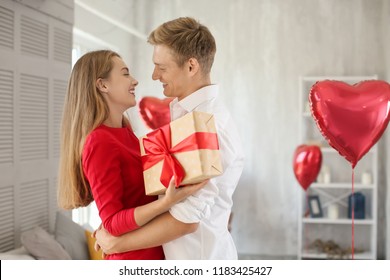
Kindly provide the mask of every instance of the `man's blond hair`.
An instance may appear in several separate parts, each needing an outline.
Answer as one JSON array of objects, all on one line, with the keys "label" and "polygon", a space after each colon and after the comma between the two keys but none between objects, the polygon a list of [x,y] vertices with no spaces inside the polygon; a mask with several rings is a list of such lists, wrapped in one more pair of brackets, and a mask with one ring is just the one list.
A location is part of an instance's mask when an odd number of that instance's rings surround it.
[{"label": "man's blond hair", "polygon": [[186,61],[191,58],[196,58],[204,75],[210,73],[216,51],[216,45],[215,40],[208,28],[192,18],[188,17],[181,17],[174,20],[166,22],[161,25],[151,32],[147,41],[153,45],[164,45],[170,48],[173,52],[176,62],[180,68]]}]

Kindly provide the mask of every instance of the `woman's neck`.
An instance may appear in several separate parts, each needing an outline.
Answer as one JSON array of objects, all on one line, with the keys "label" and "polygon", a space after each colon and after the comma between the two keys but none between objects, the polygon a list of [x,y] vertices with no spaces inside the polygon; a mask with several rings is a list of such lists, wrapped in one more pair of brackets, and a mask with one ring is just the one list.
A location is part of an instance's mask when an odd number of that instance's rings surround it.
[{"label": "woman's neck", "polygon": [[109,127],[116,128],[122,128],[123,126],[123,116],[121,115],[114,115],[116,116],[111,115],[102,123],[105,125]]}]

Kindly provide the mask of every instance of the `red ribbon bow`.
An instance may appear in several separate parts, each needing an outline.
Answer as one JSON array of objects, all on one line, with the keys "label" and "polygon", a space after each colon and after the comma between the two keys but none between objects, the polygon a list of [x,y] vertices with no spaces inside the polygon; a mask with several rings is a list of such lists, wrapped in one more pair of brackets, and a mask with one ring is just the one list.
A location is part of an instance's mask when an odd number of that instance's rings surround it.
[{"label": "red ribbon bow", "polygon": [[143,138],[143,143],[145,154],[142,158],[143,169],[146,170],[150,168],[162,160],[164,161],[160,178],[161,183],[168,188],[170,180],[174,175],[176,186],[179,186],[183,180],[185,173],[179,161],[172,155],[179,152],[191,151],[201,149],[205,149],[218,150],[219,148],[217,135],[216,133],[202,132],[195,132],[183,140],[173,147],[171,144],[171,134],[170,125],[165,125],[147,134],[147,138]]}]

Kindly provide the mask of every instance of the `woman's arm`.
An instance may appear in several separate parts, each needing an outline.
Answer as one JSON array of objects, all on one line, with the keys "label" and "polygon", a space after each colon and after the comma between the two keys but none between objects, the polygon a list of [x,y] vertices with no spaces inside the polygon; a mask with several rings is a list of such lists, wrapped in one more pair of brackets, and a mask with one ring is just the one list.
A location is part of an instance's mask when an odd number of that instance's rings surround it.
[{"label": "woman's arm", "polygon": [[206,182],[182,188],[176,189],[172,180],[163,199],[154,201],[148,204],[134,208],[125,208],[123,203],[124,189],[120,163],[121,153],[120,146],[116,145],[116,140],[109,136],[103,131],[94,131],[87,139],[83,151],[82,158],[83,170],[89,182],[97,207],[99,210],[99,215],[105,228],[113,235],[118,236],[127,232],[135,230],[148,222],[157,216],[167,211],[172,206],[195,192],[202,187]]},{"label": "woman's arm", "polygon": [[108,233],[105,229],[101,227],[93,234],[97,240],[95,244],[95,250],[99,250],[100,247],[105,254],[110,254],[153,247],[158,246],[195,231],[198,227],[198,223],[193,223],[189,224],[180,222],[171,216],[169,212],[166,212],[140,228],[120,236],[116,237]]},{"label": "woman's arm", "polygon": [[200,183],[191,185],[186,185],[185,187],[177,188],[175,187],[174,178],[173,176],[164,196],[162,198],[152,202],[145,205],[136,207],[134,211],[134,217],[135,221],[138,226],[143,226],[157,216],[163,213],[168,211],[172,206],[193,194],[202,188],[209,180],[204,181]]}]

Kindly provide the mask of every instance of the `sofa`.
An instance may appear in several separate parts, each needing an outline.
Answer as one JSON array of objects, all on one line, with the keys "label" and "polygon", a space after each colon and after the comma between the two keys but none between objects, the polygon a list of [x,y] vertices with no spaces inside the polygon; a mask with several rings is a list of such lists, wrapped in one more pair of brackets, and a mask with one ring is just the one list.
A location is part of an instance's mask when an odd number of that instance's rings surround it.
[{"label": "sofa", "polygon": [[92,229],[86,226],[83,227],[72,221],[69,217],[58,211],[56,214],[55,228],[54,233],[51,234],[41,227],[37,226],[30,230],[26,231],[21,234],[21,247],[6,252],[0,253],[0,260],[101,260],[102,256],[101,252],[95,252],[94,247],[95,240],[91,235]]}]

